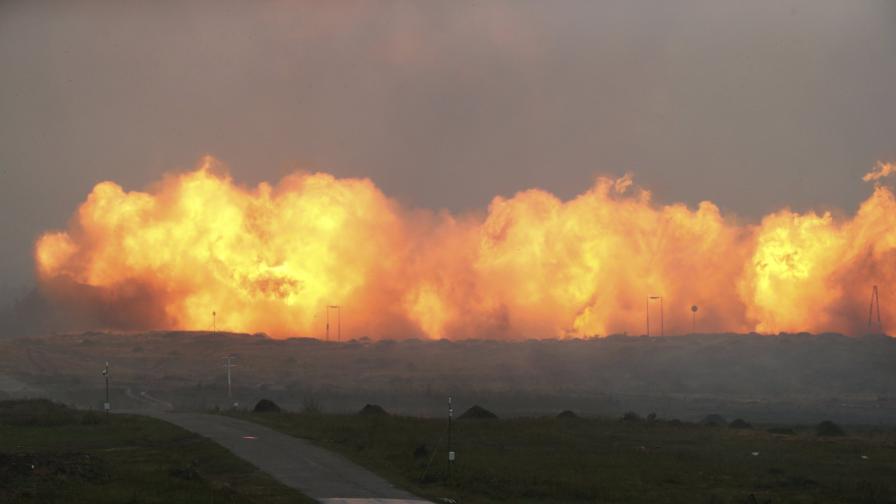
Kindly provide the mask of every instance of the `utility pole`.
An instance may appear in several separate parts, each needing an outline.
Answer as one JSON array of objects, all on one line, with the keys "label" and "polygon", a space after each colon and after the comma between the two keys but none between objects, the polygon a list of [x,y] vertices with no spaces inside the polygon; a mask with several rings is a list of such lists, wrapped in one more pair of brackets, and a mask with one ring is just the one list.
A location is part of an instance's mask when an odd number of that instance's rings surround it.
[{"label": "utility pole", "polygon": [[110,411],[109,384],[109,362],[107,361],[103,370],[102,373],[105,379],[105,394],[104,411],[108,414]]},{"label": "utility pole", "polygon": [[874,285],[872,291],[871,298],[871,302],[869,308],[868,327],[870,331],[872,326],[873,316],[876,307],[876,320],[879,333],[883,333],[880,314],[878,287],[877,285]]},{"label": "utility pole", "polygon": [[452,470],[455,459],[455,453],[452,449],[452,424],[453,410],[452,399],[449,395],[448,402],[448,434],[447,438],[448,454],[448,480],[450,485],[452,478]]},{"label": "utility pole", "polygon": [[234,357],[233,355],[229,355],[224,358],[225,362],[224,365],[227,375],[228,397],[232,402],[232,391],[231,370],[235,365],[232,361]]},{"label": "utility pole", "polygon": [[664,319],[663,300],[663,296],[648,296],[646,303],[647,321],[647,336],[650,336],[650,315],[649,311],[650,307],[650,300],[659,300],[660,304],[661,312],[660,322],[661,334],[662,337],[664,334]]},{"label": "utility pole", "polygon": [[649,307],[650,297],[648,296],[645,303],[646,323],[646,335],[649,336],[650,334],[650,318]]},{"label": "utility pole", "polygon": [[337,316],[337,341],[341,341],[341,307],[338,305],[328,305],[326,311],[326,340],[329,341],[330,317],[330,310],[336,310]]},{"label": "utility pole", "polygon": [[214,311],[212,312],[213,318],[213,335],[216,335],[216,311]]},{"label": "utility pole", "polygon": [[692,334],[696,334],[695,327],[696,314],[698,310],[698,306],[696,305],[692,305],[691,309],[692,313]]}]

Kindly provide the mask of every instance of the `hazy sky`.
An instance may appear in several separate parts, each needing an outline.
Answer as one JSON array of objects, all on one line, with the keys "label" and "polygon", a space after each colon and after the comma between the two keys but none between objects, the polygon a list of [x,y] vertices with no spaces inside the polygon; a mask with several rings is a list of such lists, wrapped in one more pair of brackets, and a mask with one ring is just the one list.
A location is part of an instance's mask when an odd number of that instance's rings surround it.
[{"label": "hazy sky", "polygon": [[94,184],[110,178],[130,189],[140,189],[167,171],[192,167],[204,152],[227,162],[235,179],[248,184],[275,179],[297,168],[326,170],[340,176],[365,176],[405,205],[460,210],[484,208],[493,196],[536,186],[568,198],[588,188],[595,175],[630,172],[662,202],[712,200],[725,210],[752,219],[778,207],[854,209],[870,190],[859,178],[878,160],[896,160],[896,1],[594,1],[224,2],[45,2],[0,0],[0,305],[32,283],[31,244],[42,230],[62,227]]}]

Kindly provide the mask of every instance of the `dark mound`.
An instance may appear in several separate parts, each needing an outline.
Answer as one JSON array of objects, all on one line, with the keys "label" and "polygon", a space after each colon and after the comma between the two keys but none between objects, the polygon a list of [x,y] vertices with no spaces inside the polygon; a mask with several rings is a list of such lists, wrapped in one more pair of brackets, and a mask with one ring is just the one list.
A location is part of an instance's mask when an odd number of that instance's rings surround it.
[{"label": "dark mound", "polygon": [[638,422],[642,421],[642,419],[639,414],[635,413],[637,412],[630,411],[624,414],[621,420],[624,422]]},{"label": "dark mound", "polygon": [[830,436],[843,436],[847,433],[839,426],[833,422],[825,420],[827,421],[823,421],[816,426],[816,434],[819,436],[829,437]]},{"label": "dark mound", "polygon": [[557,418],[562,419],[572,419],[579,418],[579,416],[574,412],[570,410],[565,410],[563,411],[557,415]]},{"label": "dark mound", "polygon": [[478,405],[474,405],[457,418],[462,419],[496,419],[499,417],[491,411],[485,409]]},{"label": "dark mound", "polygon": [[729,428],[734,429],[752,429],[752,425],[744,420],[739,418],[733,421],[729,424]]},{"label": "dark mound", "polygon": [[429,448],[425,444],[421,444],[416,447],[413,453],[415,460],[425,459],[429,456],[430,452]]},{"label": "dark mound", "polygon": [[379,405],[371,404],[367,404],[359,411],[358,415],[373,416],[387,416],[389,415],[387,411]]},{"label": "dark mound", "polygon": [[707,426],[719,426],[726,425],[727,423],[726,419],[720,415],[716,414],[711,414],[706,416],[702,419],[700,423]]},{"label": "dark mound", "polygon": [[254,413],[278,413],[282,411],[278,405],[272,401],[267,399],[261,399],[255,406],[253,410]]}]

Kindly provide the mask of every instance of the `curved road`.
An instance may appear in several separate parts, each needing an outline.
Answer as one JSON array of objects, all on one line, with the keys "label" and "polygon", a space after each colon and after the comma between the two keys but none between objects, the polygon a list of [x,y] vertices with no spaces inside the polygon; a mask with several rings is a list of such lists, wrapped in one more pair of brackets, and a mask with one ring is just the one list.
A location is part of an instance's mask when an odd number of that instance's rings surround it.
[{"label": "curved road", "polygon": [[254,423],[220,415],[193,413],[177,413],[157,411],[134,411],[129,413],[151,416],[171,423],[211,439],[280,481],[325,504],[425,504],[429,503],[395,486],[369,471],[336,454],[318,447],[304,440],[284,434]]}]

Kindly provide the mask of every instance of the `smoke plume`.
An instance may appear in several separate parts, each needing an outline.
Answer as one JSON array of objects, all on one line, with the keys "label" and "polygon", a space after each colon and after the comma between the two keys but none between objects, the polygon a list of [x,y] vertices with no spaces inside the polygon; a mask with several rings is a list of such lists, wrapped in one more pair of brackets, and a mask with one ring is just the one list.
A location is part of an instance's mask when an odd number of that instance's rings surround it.
[{"label": "smoke plume", "polygon": [[[882,301],[896,278],[896,203],[891,189],[878,185],[853,216],[838,218],[830,213],[797,213],[784,209],[763,218],[758,224],[742,224],[709,201],[692,208],[681,204],[659,205],[627,175],[620,179],[598,178],[592,187],[567,202],[537,188],[493,200],[485,213],[460,215],[403,208],[366,179],[337,179],[325,173],[295,173],[275,183],[248,188],[235,183],[210,156],[193,171],[170,175],[145,192],[127,192],[111,181],[98,184],[79,208],[67,230],[48,232],[37,241],[34,259],[42,290],[57,304],[88,313],[104,327],[210,329],[214,319],[219,329],[276,335],[325,337],[329,318],[329,337],[525,338],[601,336],[616,333],[644,334],[649,315],[652,333],[836,331],[855,335],[868,330],[866,316],[871,285],[880,285]],[[891,172],[893,165],[881,164],[864,178],[875,180]]]}]

